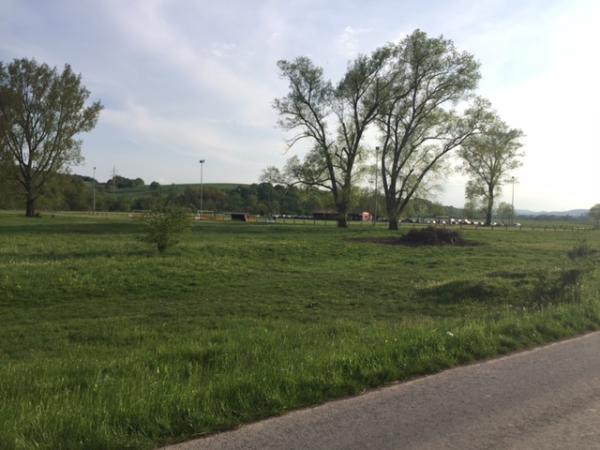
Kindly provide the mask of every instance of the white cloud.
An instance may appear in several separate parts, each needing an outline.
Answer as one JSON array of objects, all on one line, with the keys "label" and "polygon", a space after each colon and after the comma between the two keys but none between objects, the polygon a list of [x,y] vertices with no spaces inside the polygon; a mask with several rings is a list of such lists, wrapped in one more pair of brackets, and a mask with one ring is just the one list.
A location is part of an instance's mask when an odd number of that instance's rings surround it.
[{"label": "white cloud", "polygon": [[[214,123],[207,123],[200,121],[175,119],[162,116],[140,105],[130,104],[123,110],[106,109],[102,113],[101,120],[106,124],[127,130],[142,136],[156,145],[166,147],[166,150],[192,157],[203,156],[226,163],[237,165],[243,165],[247,163],[247,143],[231,137],[227,132],[219,132]],[[279,143],[277,139],[256,138],[251,146],[262,146],[272,148]]]},{"label": "white cloud", "polygon": [[361,51],[362,47],[360,43],[360,36],[372,31],[368,28],[355,28],[351,26],[346,26],[341,34],[337,37],[337,47],[340,54],[347,58],[354,58]]},{"label": "white cloud", "polygon": [[[323,65],[327,78],[339,79],[350,59],[391,39],[398,40],[417,27],[434,36],[441,34],[455,41],[459,49],[471,52],[482,62],[481,94],[489,98],[507,123],[525,130],[525,165],[518,173],[517,206],[529,209],[560,209],[598,202],[594,168],[600,165],[596,131],[600,98],[597,84],[600,4],[597,0],[454,1],[429,3],[412,0],[404,2],[291,1],[263,0],[250,6],[241,0],[216,3],[155,0],[108,1],[82,5],[74,0],[57,0],[50,6],[41,2],[0,1],[0,60],[7,61],[15,57],[33,57],[58,67],[67,62],[80,72],[94,99],[100,98],[106,106],[96,130],[85,137],[84,153],[95,163],[108,162],[130,170],[129,176],[161,177],[174,182],[195,178],[197,167],[187,167],[198,155],[210,158],[213,180],[248,181],[256,180],[262,167],[283,162],[284,132],[275,128],[276,115],[271,107],[272,99],[286,93],[286,83],[278,78],[275,61],[311,54],[316,64]],[[462,205],[463,178],[452,176],[440,201]]]},{"label": "white cloud", "polygon": [[223,58],[232,56],[233,51],[238,47],[235,43],[212,43],[211,53],[215,56],[219,58]]},{"label": "white cloud", "polygon": [[227,43],[217,44],[210,48],[205,48],[177,30],[176,26],[165,19],[166,15],[162,10],[163,3],[155,1],[141,1],[137,2],[120,3],[114,10],[114,15],[122,33],[127,37],[134,50],[154,56],[163,64],[169,66],[181,76],[185,77],[198,90],[191,94],[201,98],[206,95],[219,96],[226,102],[231,103],[233,115],[246,123],[266,127],[274,122],[270,104],[272,100],[272,92],[262,82],[252,79],[247,72],[239,73],[230,61],[226,63],[222,57],[236,48],[236,44]]}]

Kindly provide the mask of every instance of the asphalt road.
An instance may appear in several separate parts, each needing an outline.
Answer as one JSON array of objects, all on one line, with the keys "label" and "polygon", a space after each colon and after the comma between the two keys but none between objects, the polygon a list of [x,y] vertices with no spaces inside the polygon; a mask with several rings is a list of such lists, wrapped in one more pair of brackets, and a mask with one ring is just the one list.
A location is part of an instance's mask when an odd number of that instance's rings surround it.
[{"label": "asphalt road", "polygon": [[273,449],[428,449],[561,449],[600,449],[600,332],[490,361],[449,370],[439,374],[369,392],[360,396],[336,401],[245,426],[233,431],[169,447],[170,450]]}]

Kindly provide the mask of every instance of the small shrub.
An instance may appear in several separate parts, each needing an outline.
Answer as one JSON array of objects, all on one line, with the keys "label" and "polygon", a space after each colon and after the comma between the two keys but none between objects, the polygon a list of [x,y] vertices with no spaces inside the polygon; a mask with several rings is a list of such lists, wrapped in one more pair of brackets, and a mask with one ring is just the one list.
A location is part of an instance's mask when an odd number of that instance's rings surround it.
[{"label": "small shrub", "polygon": [[540,306],[556,302],[577,302],[581,300],[583,292],[583,282],[585,278],[594,268],[593,256],[596,252],[589,245],[585,240],[581,240],[567,252],[567,256],[571,263],[554,271],[543,271],[538,273],[536,282],[534,286],[533,296],[539,307]]},{"label": "small shrub", "polygon": [[581,296],[581,282],[585,272],[579,268],[567,269],[554,270],[556,271],[541,271],[537,273],[537,278],[533,288],[533,294],[532,299],[535,306],[539,307],[548,306],[554,303],[571,302],[576,302],[580,300]]},{"label": "small shrub", "polygon": [[595,251],[589,244],[585,239],[579,241],[574,247],[567,252],[567,256],[573,261],[579,261],[586,260],[590,258],[594,255]]},{"label": "small shrub", "polygon": [[183,208],[171,206],[164,206],[151,210],[143,215],[142,220],[146,226],[146,231],[141,240],[155,245],[160,253],[164,253],[169,248],[177,244],[179,236],[190,228],[191,224],[191,217],[188,211]]}]

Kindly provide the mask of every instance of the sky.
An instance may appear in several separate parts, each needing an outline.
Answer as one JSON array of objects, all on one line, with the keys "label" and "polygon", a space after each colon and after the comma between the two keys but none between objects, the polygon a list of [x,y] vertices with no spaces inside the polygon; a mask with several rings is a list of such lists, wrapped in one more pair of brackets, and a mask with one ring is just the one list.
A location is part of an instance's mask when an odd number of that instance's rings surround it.
[{"label": "sky", "polygon": [[[104,106],[95,130],[82,136],[84,163],[71,171],[91,176],[95,166],[98,180],[108,180],[114,168],[122,176],[166,183],[197,183],[200,177],[199,159],[204,159],[204,183],[236,182],[255,183],[266,166],[282,166],[291,155],[302,154],[302,148],[287,149],[285,132],[276,126],[277,116],[272,107],[273,99],[287,94],[287,85],[279,76],[275,62],[305,55],[324,68],[326,76],[335,82],[341,77],[349,61],[359,53],[367,53],[388,42],[396,42],[418,28],[433,36],[442,35],[480,60],[482,77],[477,93],[489,99],[502,118],[511,126],[525,131],[523,167],[516,171],[515,208],[552,211],[588,207],[600,201],[600,150],[595,130],[600,124],[600,82],[600,1],[594,0],[486,0],[356,1],[352,0],[224,1],[218,2],[182,0],[0,0],[0,60],[6,62],[26,56],[59,68],[68,62],[91,92],[91,100],[100,100]],[[443,189],[434,200],[460,207],[464,204],[465,177],[455,172],[440,182]],[[510,198],[511,186],[505,187],[503,201]]]}]

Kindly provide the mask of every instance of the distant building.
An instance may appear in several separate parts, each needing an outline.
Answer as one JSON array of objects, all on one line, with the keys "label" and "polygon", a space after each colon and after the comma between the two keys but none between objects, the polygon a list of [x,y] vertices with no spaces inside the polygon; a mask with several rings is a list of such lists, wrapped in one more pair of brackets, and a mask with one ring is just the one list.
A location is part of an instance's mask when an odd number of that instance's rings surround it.
[{"label": "distant building", "polygon": [[256,217],[257,216],[242,212],[236,212],[234,213],[230,213],[231,219],[232,221],[247,222],[256,222]]}]

